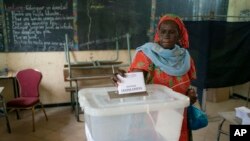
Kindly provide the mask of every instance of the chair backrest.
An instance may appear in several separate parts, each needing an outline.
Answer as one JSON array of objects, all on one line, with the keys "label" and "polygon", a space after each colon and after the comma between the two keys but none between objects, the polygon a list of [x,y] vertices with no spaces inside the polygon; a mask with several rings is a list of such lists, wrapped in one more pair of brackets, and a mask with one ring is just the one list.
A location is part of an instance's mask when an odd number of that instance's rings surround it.
[{"label": "chair backrest", "polygon": [[22,97],[39,97],[39,87],[42,77],[42,73],[37,70],[33,69],[25,69],[18,72],[17,71],[16,78],[18,82],[19,88],[19,96]]}]

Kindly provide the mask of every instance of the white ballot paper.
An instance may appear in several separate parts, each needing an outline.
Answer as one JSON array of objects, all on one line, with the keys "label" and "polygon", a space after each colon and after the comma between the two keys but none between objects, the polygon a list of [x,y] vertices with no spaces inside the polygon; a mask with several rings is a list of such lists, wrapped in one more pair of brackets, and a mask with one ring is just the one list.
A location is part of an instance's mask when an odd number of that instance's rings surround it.
[{"label": "white ballot paper", "polygon": [[145,92],[146,90],[146,89],[143,73],[141,72],[132,72],[128,73],[125,73],[125,77],[123,77],[119,75],[118,74],[118,78],[122,81],[120,82],[118,82],[118,94],[126,94],[130,93]]}]

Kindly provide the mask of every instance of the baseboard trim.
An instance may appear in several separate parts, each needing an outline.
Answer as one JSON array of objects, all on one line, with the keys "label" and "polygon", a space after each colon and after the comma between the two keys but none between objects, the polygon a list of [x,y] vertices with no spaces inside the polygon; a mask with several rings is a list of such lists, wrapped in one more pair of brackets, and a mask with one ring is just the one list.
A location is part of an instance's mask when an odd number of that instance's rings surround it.
[{"label": "baseboard trim", "polygon": [[235,97],[248,101],[246,100],[250,100],[250,99],[246,97],[236,93],[233,93],[232,96]]},{"label": "baseboard trim", "polygon": [[[66,103],[60,103],[48,104],[44,104],[44,107],[47,108],[60,107],[67,106],[71,106],[73,105],[69,102],[64,102]],[[41,106],[39,105],[35,108],[41,108]]]}]

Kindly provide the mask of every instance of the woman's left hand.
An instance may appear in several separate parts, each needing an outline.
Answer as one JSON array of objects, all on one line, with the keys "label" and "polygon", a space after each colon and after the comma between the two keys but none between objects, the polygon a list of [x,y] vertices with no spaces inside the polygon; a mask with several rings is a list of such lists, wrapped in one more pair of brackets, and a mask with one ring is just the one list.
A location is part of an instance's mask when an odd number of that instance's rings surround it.
[{"label": "woman's left hand", "polygon": [[191,88],[187,90],[187,95],[190,99],[190,103],[191,105],[195,103],[197,100],[197,96],[195,90],[192,88]]}]

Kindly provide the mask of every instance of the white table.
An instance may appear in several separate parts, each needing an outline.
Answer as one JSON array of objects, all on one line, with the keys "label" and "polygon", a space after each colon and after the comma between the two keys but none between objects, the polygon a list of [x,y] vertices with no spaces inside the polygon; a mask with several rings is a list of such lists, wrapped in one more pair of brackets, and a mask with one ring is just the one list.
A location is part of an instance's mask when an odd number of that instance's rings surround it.
[{"label": "white table", "polygon": [[237,125],[241,124],[241,121],[240,120],[236,118],[235,113],[235,111],[231,111],[227,112],[220,112],[218,113],[221,118],[222,116],[222,120],[219,125],[217,135],[217,141],[221,140],[220,139],[220,134],[223,134],[228,135],[230,134],[226,131],[222,130],[222,127],[225,121],[229,122],[230,124]]}]

